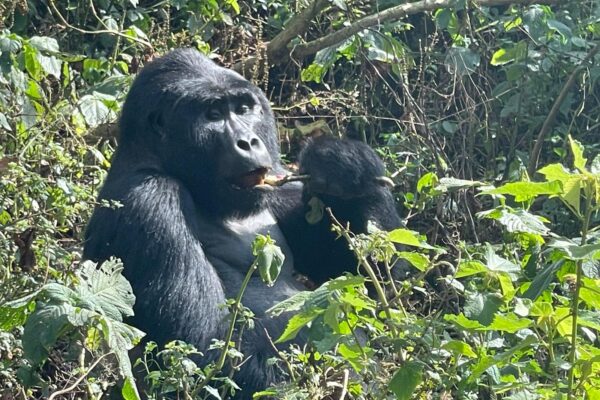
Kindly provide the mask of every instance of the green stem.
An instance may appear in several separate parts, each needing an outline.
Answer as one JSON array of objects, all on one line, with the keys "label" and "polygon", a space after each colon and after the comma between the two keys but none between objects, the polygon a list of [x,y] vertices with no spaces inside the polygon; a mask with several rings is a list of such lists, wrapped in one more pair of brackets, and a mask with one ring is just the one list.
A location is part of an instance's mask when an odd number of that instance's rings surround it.
[{"label": "green stem", "polygon": [[[577,346],[578,317],[580,294],[582,275],[583,277],[582,266],[583,260],[578,260],[576,263],[576,284],[571,307],[572,307],[571,316],[572,314],[571,341],[571,346],[568,359],[571,366],[569,371],[568,380],[568,390],[567,395],[569,400],[575,399],[575,390],[573,389],[574,381],[575,366]],[[585,206],[585,213],[582,222],[582,233],[580,245],[582,246],[586,244],[589,226],[593,210],[592,207],[592,190],[591,185],[586,181],[584,190],[586,199]]]},{"label": "green stem", "polygon": [[225,340],[225,344],[221,352],[214,369],[211,370],[200,384],[196,388],[192,394],[194,398],[201,389],[219,372],[223,369],[230,346],[231,340],[234,334],[236,321],[238,316],[241,304],[241,300],[247,286],[254,272],[257,268],[258,261],[255,258],[255,260],[250,267],[244,279],[232,306],[233,310],[231,314],[231,320]]},{"label": "green stem", "polygon": [[373,269],[368,261],[353,244],[352,239],[348,232],[334,216],[330,208],[326,209],[334,224],[338,226],[342,235],[348,243],[358,260],[360,264],[364,269],[371,280],[380,301],[383,306],[384,311],[388,319],[391,321],[392,317],[389,304],[384,291]]}]

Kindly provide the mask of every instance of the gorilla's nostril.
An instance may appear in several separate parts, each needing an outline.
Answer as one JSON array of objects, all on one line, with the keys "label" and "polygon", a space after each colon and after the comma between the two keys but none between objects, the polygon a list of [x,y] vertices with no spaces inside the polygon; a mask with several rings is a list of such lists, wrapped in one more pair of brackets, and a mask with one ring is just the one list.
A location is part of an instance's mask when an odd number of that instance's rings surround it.
[{"label": "gorilla's nostril", "polygon": [[250,143],[244,140],[238,140],[237,145],[240,149],[247,151],[251,150],[250,149]]},{"label": "gorilla's nostril", "polygon": [[259,141],[257,138],[253,138],[251,141],[251,147],[259,147],[260,142]]}]

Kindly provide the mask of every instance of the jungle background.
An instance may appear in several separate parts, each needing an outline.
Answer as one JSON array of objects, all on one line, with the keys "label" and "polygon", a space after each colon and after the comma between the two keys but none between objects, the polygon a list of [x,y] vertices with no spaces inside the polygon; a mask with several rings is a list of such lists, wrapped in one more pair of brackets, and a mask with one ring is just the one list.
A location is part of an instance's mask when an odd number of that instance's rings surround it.
[{"label": "jungle background", "polygon": [[[221,364],[199,365],[196,348],[177,341],[162,349],[147,344],[135,366],[148,372],[145,379],[133,375],[127,352],[143,334],[123,322],[134,304],[117,260],[100,267],[80,262],[83,233],[118,139],[117,119],[122,102],[136,73],[149,61],[175,47],[196,47],[220,64],[240,72],[266,92],[276,113],[282,151],[291,168],[304,141],[322,134],[362,140],[374,147],[386,163],[406,229],[355,236],[343,227],[334,227],[362,261],[355,276],[344,276],[288,302],[272,312],[291,310],[296,314],[280,341],[291,338],[302,328],[309,330],[313,345],[283,350],[273,361],[284,369],[289,379],[257,395],[286,399],[600,399],[600,248],[598,226],[600,202],[600,105],[599,76],[600,1],[427,0],[418,2],[351,0],[1,0],[0,7],[0,399],[94,399],[105,398],[229,398],[236,390],[235,379],[224,365],[237,365],[245,357],[236,351],[236,343],[214,342]],[[400,263],[411,265],[406,279],[398,283],[376,274],[370,260],[390,268]],[[241,299],[228,304],[240,312],[235,323],[251,329],[252,321]],[[368,296],[365,281],[392,295]]]}]

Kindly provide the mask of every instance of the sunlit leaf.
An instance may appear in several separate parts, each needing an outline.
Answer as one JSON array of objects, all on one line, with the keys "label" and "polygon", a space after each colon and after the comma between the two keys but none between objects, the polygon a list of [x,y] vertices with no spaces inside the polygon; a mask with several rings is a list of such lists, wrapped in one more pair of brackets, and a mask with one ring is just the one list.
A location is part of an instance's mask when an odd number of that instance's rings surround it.
[{"label": "sunlit leaf", "polygon": [[571,135],[569,135],[569,143],[571,151],[573,155],[573,161],[574,167],[578,169],[581,173],[587,172],[586,166],[587,160],[583,155],[583,151],[584,151],[583,147],[580,142],[573,139]]}]

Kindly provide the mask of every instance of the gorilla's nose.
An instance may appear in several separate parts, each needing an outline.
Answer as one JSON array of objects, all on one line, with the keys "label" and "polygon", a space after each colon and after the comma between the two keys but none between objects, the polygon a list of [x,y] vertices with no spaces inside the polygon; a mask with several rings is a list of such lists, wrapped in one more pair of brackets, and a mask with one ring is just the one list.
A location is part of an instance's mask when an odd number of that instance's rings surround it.
[{"label": "gorilla's nose", "polygon": [[257,136],[253,134],[246,135],[240,135],[235,142],[234,146],[235,148],[235,153],[246,163],[256,168],[263,167],[270,168],[272,165],[272,161],[266,147],[261,139]]}]

